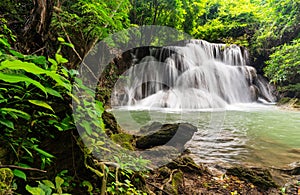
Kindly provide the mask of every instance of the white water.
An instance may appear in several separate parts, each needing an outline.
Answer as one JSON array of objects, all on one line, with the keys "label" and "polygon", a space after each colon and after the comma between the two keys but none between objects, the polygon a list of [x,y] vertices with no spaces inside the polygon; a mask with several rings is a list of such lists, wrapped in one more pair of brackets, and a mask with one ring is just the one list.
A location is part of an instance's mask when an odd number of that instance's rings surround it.
[{"label": "white water", "polygon": [[267,83],[258,77],[254,68],[246,65],[248,56],[247,51],[235,45],[227,46],[224,44],[209,43],[202,40],[191,40],[184,46],[171,46],[162,49],[173,51],[163,61],[161,56],[159,60],[153,56],[145,56],[139,63],[132,66],[116,84],[112,97],[112,107],[125,106],[129,106],[137,108],[158,108],[189,109],[224,108],[231,104],[255,102],[259,97],[264,101],[271,102],[275,100],[271,93]]}]

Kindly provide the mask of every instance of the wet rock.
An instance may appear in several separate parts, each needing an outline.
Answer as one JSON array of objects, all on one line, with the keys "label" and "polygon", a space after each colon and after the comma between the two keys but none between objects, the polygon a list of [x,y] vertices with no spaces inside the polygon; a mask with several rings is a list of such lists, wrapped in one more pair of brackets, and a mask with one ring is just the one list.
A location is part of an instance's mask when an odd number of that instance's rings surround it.
[{"label": "wet rock", "polygon": [[267,190],[271,188],[275,188],[278,186],[277,185],[274,181],[269,171],[264,169],[258,168],[249,168],[238,166],[236,167],[234,167],[227,169],[226,174],[235,176],[242,180],[249,182],[256,186],[260,189],[265,190]]},{"label": "wet rock", "polygon": [[187,123],[167,124],[162,124],[155,122],[157,123],[152,123],[151,125],[141,128],[141,133],[146,133],[146,135],[141,136],[137,138],[136,143],[136,148],[141,149],[148,149],[157,146],[165,145],[172,146],[182,151],[184,147],[183,147],[186,142],[189,141],[197,130],[197,128],[196,127],[192,125]]},{"label": "wet rock", "polygon": [[258,99],[259,94],[259,90],[257,86],[253,85],[250,86],[251,100],[253,101],[257,101]]}]

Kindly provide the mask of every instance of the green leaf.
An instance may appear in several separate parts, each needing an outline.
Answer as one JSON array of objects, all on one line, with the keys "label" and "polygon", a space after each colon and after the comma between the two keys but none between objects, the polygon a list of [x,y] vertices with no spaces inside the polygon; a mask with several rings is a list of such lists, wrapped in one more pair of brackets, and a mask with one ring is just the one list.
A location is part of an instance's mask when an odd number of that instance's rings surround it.
[{"label": "green leaf", "polygon": [[46,87],[47,94],[48,92],[51,96],[52,95],[56,97],[60,97],[59,98],[63,99],[63,98],[59,92],[51,88]]},{"label": "green leaf", "polygon": [[10,53],[14,56],[18,58],[24,58],[24,55],[14,50],[9,50]]},{"label": "green leaf", "polygon": [[9,114],[14,113],[18,116],[27,120],[29,120],[31,117],[28,113],[24,112],[23,111],[12,108],[0,108],[0,112],[3,112]]},{"label": "green leaf", "polygon": [[55,56],[55,58],[58,64],[63,64],[68,62],[69,61],[60,54],[56,53]]},{"label": "green leaf", "polygon": [[38,145],[34,145],[33,148],[35,151],[44,156],[48,158],[54,158],[54,156],[43,150],[39,148],[38,149]]},{"label": "green leaf", "polygon": [[25,187],[27,191],[33,195],[45,195],[45,193],[41,188],[37,187],[32,187],[28,185],[25,186],[27,187]]},{"label": "green leaf", "polygon": [[57,65],[57,63],[54,59],[50,58],[48,58],[48,61],[53,65]]},{"label": "green leaf", "polygon": [[1,63],[0,70],[2,70],[6,68],[12,70],[23,70],[30,73],[35,74],[44,74],[48,72],[48,71],[41,68],[37,66],[33,63],[25,62],[18,60],[11,61],[7,60],[5,60],[5,61]]},{"label": "green leaf", "polygon": [[7,39],[3,38],[0,38],[0,43],[7,47],[10,47],[10,44],[9,44]]},{"label": "green leaf", "polygon": [[0,124],[4,125],[9,128],[14,129],[14,125],[12,121],[5,119],[0,119]]},{"label": "green leaf", "polygon": [[72,48],[74,48],[74,45],[70,43],[65,43],[67,42],[63,43],[62,44]]},{"label": "green leaf", "polygon": [[37,182],[39,183],[38,187],[42,189],[45,193],[45,195],[51,195],[52,193],[52,189],[50,187],[39,181]]},{"label": "green leaf", "polygon": [[54,111],[50,105],[43,101],[37,100],[28,100],[29,102],[33,104],[38,106],[43,107],[50,110],[54,112]]},{"label": "green leaf", "polygon": [[[7,61],[2,62],[0,68],[0,70],[7,68],[7,69],[16,70],[23,70],[30,73],[35,74],[45,74],[50,77],[54,80],[60,85],[64,87],[70,91],[71,89],[71,85],[66,83],[67,81],[65,78],[65,82],[61,80],[64,79],[58,74],[51,71],[45,70],[39,67],[32,63],[24,62],[23,62],[19,60],[10,61],[6,60]],[[3,75],[0,75],[0,80],[2,76]],[[30,79],[33,81],[35,80]],[[63,58],[62,61],[64,61]],[[13,76],[15,76],[14,74]],[[26,78],[28,78],[27,76]],[[19,80],[18,82],[20,82]],[[37,82],[36,80],[35,82]]]},{"label": "green leaf", "polygon": [[55,185],[53,184],[54,183],[48,180],[42,180],[43,183],[47,186],[53,189],[55,189]]},{"label": "green leaf", "polygon": [[9,83],[12,83],[25,82],[29,84],[32,84],[41,90],[46,94],[47,94],[45,87],[40,83],[39,82],[32,79],[23,75],[8,74],[4,74],[0,72],[0,80],[2,80]]},{"label": "green leaf", "polygon": [[43,56],[35,56],[35,58],[33,58],[33,63],[41,65],[45,65],[47,62],[46,58]]},{"label": "green leaf", "polygon": [[62,37],[58,37],[57,40],[61,42],[65,42],[65,41]]},{"label": "green leaf", "polygon": [[13,169],[14,176],[18,177],[25,180],[26,182],[26,175],[23,171],[16,169],[14,171]]},{"label": "green leaf", "polygon": [[55,178],[55,182],[56,188],[59,192],[59,189],[61,189],[61,185],[64,183],[64,179],[60,178],[62,177],[56,176]]},{"label": "green leaf", "polygon": [[90,192],[92,192],[93,188],[92,184],[88,181],[86,180],[82,182],[82,186],[84,187],[88,187],[87,191]]}]

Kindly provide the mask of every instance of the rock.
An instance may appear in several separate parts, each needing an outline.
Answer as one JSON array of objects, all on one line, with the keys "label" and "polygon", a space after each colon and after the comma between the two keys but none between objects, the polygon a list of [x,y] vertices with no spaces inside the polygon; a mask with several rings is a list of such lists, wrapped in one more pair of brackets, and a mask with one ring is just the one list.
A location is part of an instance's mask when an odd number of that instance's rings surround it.
[{"label": "rock", "polygon": [[166,167],[167,167],[172,170],[177,169],[181,170],[186,173],[196,173],[200,175],[203,173],[204,168],[196,164],[191,157],[187,156],[182,156],[178,158],[173,160],[173,161],[167,164]]},{"label": "rock", "polygon": [[254,85],[250,85],[251,100],[253,101],[257,101],[257,99],[258,101],[259,91],[258,87]]},{"label": "rock", "polygon": [[197,131],[196,127],[192,125],[187,123],[167,124],[162,124],[155,122],[148,126],[146,126],[141,128],[141,133],[148,133],[145,135],[141,136],[137,138],[136,143],[136,148],[141,149],[148,149],[157,146],[165,145],[172,146],[178,149],[183,150],[184,148],[184,144],[192,138],[193,134]]},{"label": "rock", "polygon": [[184,187],[182,186],[183,182],[183,175],[182,171],[181,171],[176,170],[172,172],[169,179],[168,178],[168,183],[166,183],[165,182],[164,187],[163,189],[170,194],[178,195],[179,193],[180,188]]},{"label": "rock", "polygon": [[120,145],[122,147],[130,150],[134,150],[134,148],[132,144],[133,139],[133,135],[128,134],[124,133],[118,133],[120,134],[115,134],[111,135],[111,139],[116,143]]},{"label": "rock", "polygon": [[117,123],[116,119],[115,119],[114,115],[106,111],[104,111],[102,115],[103,121],[104,122],[107,135],[111,136],[113,134],[117,134],[122,132],[120,127]]},{"label": "rock", "polygon": [[226,174],[228,175],[232,175],[238,177],[238,178],[247,182],[251,182],[254,185],[263,190],[267,190],[271,188],[275,188],[278,186],[277,185],[272,178],[272,177],[269,171],[265,169],[257,168],[248,168],[239,166],[235,166],[237,167],[234,167],[227,169]]}]

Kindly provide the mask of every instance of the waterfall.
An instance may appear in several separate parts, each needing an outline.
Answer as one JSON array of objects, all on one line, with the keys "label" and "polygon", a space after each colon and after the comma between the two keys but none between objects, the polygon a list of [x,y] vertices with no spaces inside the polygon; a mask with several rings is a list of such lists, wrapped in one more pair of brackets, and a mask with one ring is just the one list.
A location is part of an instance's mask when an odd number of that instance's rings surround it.
[{"label": "waterfall", "polygon": [[149,56],[145,56],[141,59],[133,59],[134,65],[126,72],[122,76],[116,84],[112,96],[112,106],[132,106],[148,108],[157,108],[192,109],[215,108],[223,108],[230,104],[241,103],[247,103],[255,101],[260,97],[269,101],[275,101],[267,87],[265,82],[258,78],[256,71],[253,67],[247,66],[248,58],[248,51],[236,45],[231,45],[211,43],[203,40],[189,40],[182,46],[170,46],[158,49],[151,50]]}]

